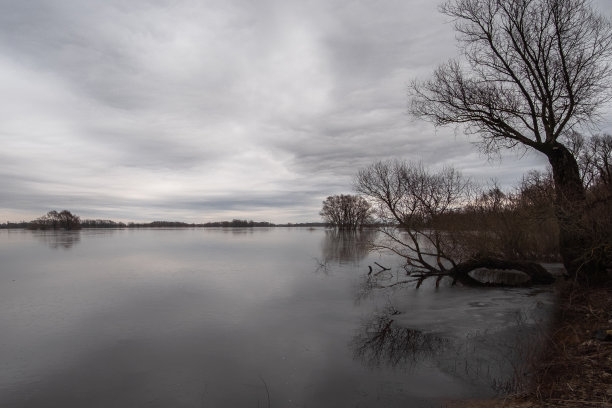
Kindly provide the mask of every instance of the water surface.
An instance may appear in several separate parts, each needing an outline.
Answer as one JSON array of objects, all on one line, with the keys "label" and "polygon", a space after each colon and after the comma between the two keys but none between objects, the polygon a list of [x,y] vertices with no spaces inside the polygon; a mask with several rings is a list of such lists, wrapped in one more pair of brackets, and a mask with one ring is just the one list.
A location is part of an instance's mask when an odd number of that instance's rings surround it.
[{"label": "water surface", "polygon": [[448,398],[493,396],[512,376],[523,347],[515,343],[550,310],[552,294],[531,290],[478,290],[462,288],[400,288],[363,293],[363,278],[374,261],[397,268],[399,261],[368,252],[364,241],[372,236],[349,237],[321,229],[191,229],[85,230],[66,233],[0,230],[0,406],[19,407],[438,407]]}]

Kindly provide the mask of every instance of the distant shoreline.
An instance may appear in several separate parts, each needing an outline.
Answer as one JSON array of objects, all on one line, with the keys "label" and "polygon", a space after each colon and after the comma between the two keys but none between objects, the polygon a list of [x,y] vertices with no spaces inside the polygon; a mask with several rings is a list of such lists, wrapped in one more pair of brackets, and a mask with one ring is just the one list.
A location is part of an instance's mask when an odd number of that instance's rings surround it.
[{"label": "distant shoreline", "polygon": [[[267,227],[325,227],[329,225],[321,222],[293,223],[276,224],[268,222],[260,222],[241,220],[211,222],[205,223],[190,223],[170,221],[155,221],[147,223],[142,223],[130,222],[126,223],[107,220],[84,220],[80,222],[80,229],[111,229],[152,228],[244,228]],[[33,222],[21,221],[23,222],[7,222],[0,225],[0,229],[18,229],[41,230],[52,230],[52,228],[41,228]]]}]

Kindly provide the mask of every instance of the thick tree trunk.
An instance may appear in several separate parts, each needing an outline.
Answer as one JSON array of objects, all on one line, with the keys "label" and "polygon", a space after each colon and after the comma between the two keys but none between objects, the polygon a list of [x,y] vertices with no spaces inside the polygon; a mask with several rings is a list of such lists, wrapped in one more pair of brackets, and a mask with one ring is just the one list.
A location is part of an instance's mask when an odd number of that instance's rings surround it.
[{"label": "thick tree trunk", "polygon": [[[449,271],[449,276],[456,281],[468,286],[493,286],[495,285],[485,283],[475,279],[468,273],[479,268],[510,270],[517,270],[522,272],[530,277],[530,281],[524,283],[523,285],[540,284],[552,284],[556,279],[543,267],[538,263],[522,261],[510,261],[494,258],[484,257],[460,263]],[[507,286],[509,285],[499,284],[495,286]]]},{"label": "thick tree trunk", "polygon": [[585,224],[584,219],[586,208],[586,198],[585,189],[581,180],[578,165],[574,156],[568,149],[559,143],[555,143],[552,147],[544,152],[547,156],[552,167],[555,186],[555,211],[559,226],[559,250],[565,267],[569,275],[584,281],[589,280],[590,270],[592,266],[585,262],[585,255],[590,247],[592,237]]}]

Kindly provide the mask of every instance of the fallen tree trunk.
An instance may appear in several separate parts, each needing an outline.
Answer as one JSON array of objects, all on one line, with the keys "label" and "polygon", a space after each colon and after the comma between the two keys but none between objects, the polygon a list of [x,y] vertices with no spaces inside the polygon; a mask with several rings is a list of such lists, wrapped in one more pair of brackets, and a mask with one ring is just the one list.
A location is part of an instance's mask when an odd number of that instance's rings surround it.
[{"label": "fallen tree trunk", "polygon": [[[470,260],[460,263],[448,271],[446,275],[453,279],[453,284],[459,282],[468,286],[526,286],[534,284],[552,284],[555,280],[554,276],[547,271],[543,266],[535,262],[521,261],[513,261],[487,257],[483,257]],[[480,268],[484,268],[492,270],[513,270],[522,272],[529,277],[529,280],[518,285],[514,285],[490,283],[480,281],[471,276],[469,273]]]},{"label": "fallen tree trunk", "polygon": [[[430,278],[434,279],[437,288],[444,277],[452,278],[452,286],[458,282],[466,286],[475,287],[524,287],[534,285],[547,285],[555,282],[556,278],[539,263],[526,261],[514,261],[488,257],[478,257],[457,264],[450,269],[408,272],[408,279],[395,279],[393,283],[381,284],[381,273],[391,270],[381,266],[381,271],[373,273],[371,265],[367,277],[367,288],[385,288],[412,283],[416,283],[416,288],[420,287],[424,281]],[[489,273],[489,277],[501,278],[507,271],[506,278],[512,275],[514,283],[507,280],[499,279],[495,282],[478,279],[477,274],[472,272]],[[388,276],[383,279],[388,280]]]}]

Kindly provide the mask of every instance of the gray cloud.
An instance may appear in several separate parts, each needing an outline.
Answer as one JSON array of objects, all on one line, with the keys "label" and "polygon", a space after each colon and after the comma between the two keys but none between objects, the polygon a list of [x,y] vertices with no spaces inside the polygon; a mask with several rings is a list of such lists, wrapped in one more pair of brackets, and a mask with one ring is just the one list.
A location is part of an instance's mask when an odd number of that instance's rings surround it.
[{"label": "gray cloud", "polygon": [[[430,0],[366,2],[322,1],[307,2],[268,0],[254,3],[246,0],[177,2],[169,0],[101,1],[30,1],[4,2],[0,7],[0,71],[3,100],[0,112],[0,220],[34,217],[52,208],[69,208],[85,216],[128,220],[171,219],[198,221],[237,217],[262,218],[277,222],[317,220],[320,203],[327,195],[350,191],[353,176],[359,168],[376,160],[400,157],[436,165],[454,164],[471,177],[484,179],[494,175],[507,186],[517,182],[525,170],[546,165],[541,157],[509,155],[497,163],[479,155],[463,135],[411,120],[406,113],[406,85],[412,78],[425,76],[456,52],[453,29]],[[606,14],[612,15],[612,5],[603,0],[594,2]],[[612,115],[606,114],[601,128],[612,131]]]}]

